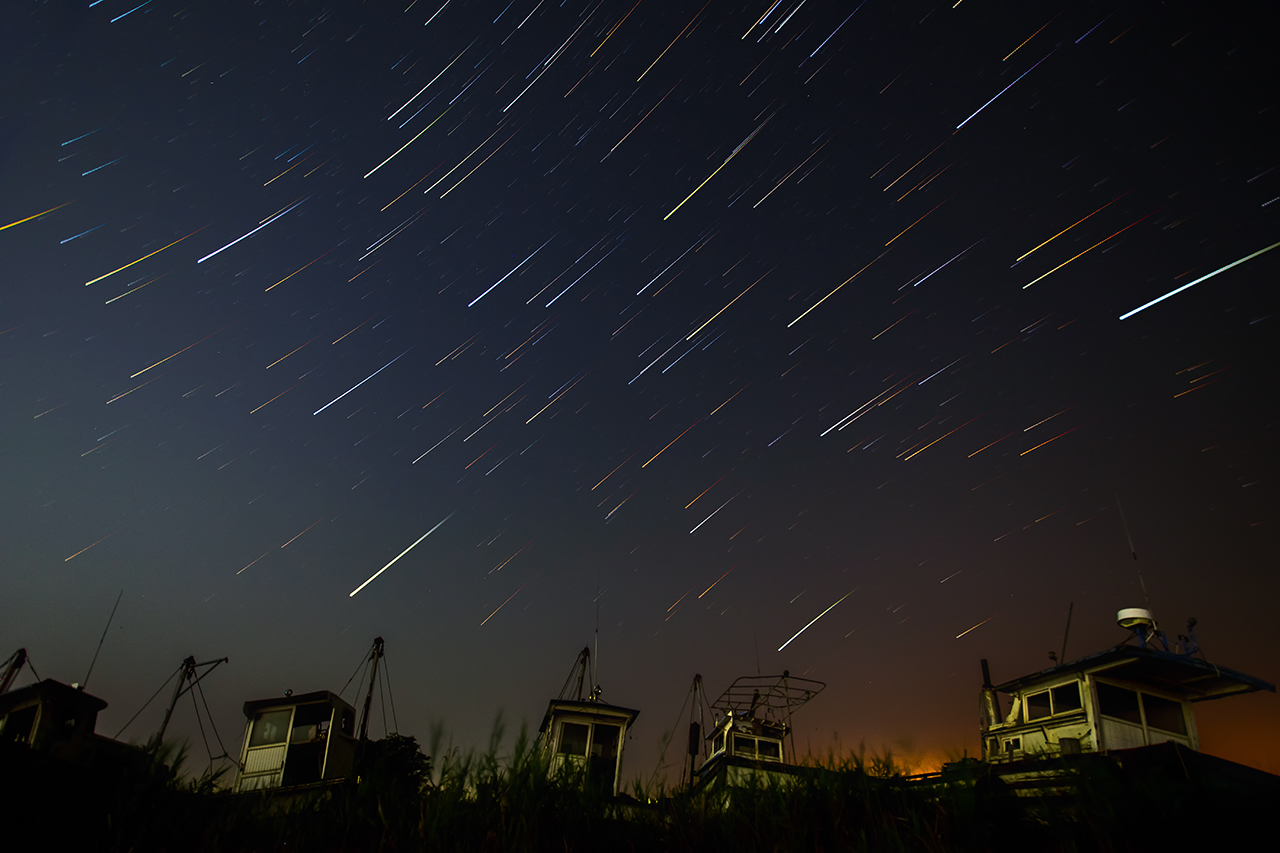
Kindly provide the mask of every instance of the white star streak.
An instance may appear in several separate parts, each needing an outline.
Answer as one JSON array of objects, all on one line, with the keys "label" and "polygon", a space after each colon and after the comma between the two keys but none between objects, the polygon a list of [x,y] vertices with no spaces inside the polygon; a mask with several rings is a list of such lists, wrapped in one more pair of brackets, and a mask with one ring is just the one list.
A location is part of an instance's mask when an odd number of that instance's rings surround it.
[{"label": "white star streak", "polygon": [[559,293],[543,307],[548,308],[579,281],[593,270],[597,266],[617,249],[622,244],[620,243],[602,257],[596,261],[593,265]]},{"label": "white star streak", "polygon": [[787,641],[778,648],[779,652],[786,648],[790,643],[828,612],[852,594],[853,589],[819,614],[801,629]]},{"label": "white star streak", "polygon": [[319,409],[313,412],[313,416],[318,414],[326,409],[365,383],[384,370],[408,352],[412,347],[406,350],[360,382]]},{"label": "white star streak", "polygon": [[955,256],[915,283],[913,286],[917,287],[933,275],[945,268],[945,267],[965,254],[981,242],[983,242],[979,240],[961,252],[956,254]]},{"label": "white star streak", "polygon": [[350,593],[348,597],[353,597],[368,585],[388,568],[401,558],[442,525],[451,518],[454,513],[450,513],[422,536],[392,560]]},{"label": "white star streak", "polygon": [[701,522],[689,531],[691,535],[693,533],[713,517],[742,492],[739,493],[730,498],[708,516]]},{"label": "white star streak", "polygon": [[1280,246],[1280,241],[1222,267],[1149,302],[1120,316],[1119,320],[1124,320],[1152,306],[1193,286],[1273,249]]},{"label": "white star streak", "polygon": [[389,121],[402,111],[414,100],[451,67],[475,42],[473,39],[473,42],[465,48],[447,65],[434,77],[401,107],[391,114],[387,119]]},{"label": "white star streak", "polygon": [[468,303],[468,307],[472,307],[485,296],[519,269],[532,258],[553,239],[557,235],[554,235],[548,240],[505,275],[472,301]]},{"label": "white star streak", "polygon": [[428,130],[441,118],[449,111],[449,106],[438,117],[425,127],[395,152],[363,176],[366,179],[388,162],[404,150]]},{"label": "white star streak", "polygon": [[285,215],[303,203],[310,198],[310,195],[267,220],[256,228],[217,250],[199,259],[196,263],[201,263],[243,240],[251,236]]},{"label": "white star streak", "polygon": [[1051,56],[1059,47],[1055,47],[1052,51],[1003,89],[996,95],[957,126],[956,129],[959,130],[986,107],[1033,70],[1040,64]]}]

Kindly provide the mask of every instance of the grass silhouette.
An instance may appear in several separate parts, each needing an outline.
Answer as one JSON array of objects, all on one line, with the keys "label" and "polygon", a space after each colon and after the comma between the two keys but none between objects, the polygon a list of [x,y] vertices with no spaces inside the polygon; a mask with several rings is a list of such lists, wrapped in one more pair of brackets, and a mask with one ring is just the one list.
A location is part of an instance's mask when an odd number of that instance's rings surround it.
[{"label": "grass silhouette", "polygon": [[1046,760],[1034,766],[1061,773],[1071,792],[1057,797],[1021,798],[979,761],[953,762],[941,775],[907,777],[891,753],[835,755],[805,762],[786,784],[759,783],[708,796],[637,781],[623,798],[607,797],[572,768],[551,772],[542,752],[522,729],[509,756],[499,756],[505,728],[499,718],[484,752],[442,749],[443,731],[437,726],[425,753],[414,738],[395,735],[365,745],[358,773],[343,782],[290,793],[233,794],[217,789],[230,780],[216,774],[185,777],[186,748],[148,744],[130,758],[70,767],[7,744],[0,754],[7,849],[64,849],[118,851],[581,851],[1015,851],[1151,850],[1200,845],[1212,850],[1265,826],[1280,778],[1185,751],[1147,752],[1121,764],[1099,755]]}]

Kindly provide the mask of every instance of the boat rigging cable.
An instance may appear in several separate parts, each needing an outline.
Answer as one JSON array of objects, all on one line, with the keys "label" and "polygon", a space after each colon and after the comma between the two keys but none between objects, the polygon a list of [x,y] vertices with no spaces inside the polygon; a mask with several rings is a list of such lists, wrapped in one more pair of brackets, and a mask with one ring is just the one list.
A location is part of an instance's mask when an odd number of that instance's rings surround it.
[{"label": "boat rigging cable", "polygon": [[[132,724],[169,683],[177,677],[174,693],[154,740],[156,744],[161,743],[169,722],[179,700],[184,693],[191,693],[197,721],[209,760],[210,773],[215,760],[232,759],[221,739],[200,682],[219,665],[229,661],[228,657],[197,663],[193,656],[188,656],[143,705],[115,735],[115,740]],[[195,696],[197,690],[216,739],[223,752],[218,756],[213,756],[204,728],[200,708]],[[201,673],[197,673],[200,667],[208,667]]]},{"label": "boat rigging cable", "polygon": [[200,694],[200,698],[205,707],[205,712],[209,719],[211,728],[223,752],[218,756],[213,756],[204,729],[199,707],[196,700],[194,691],[188,691],[192,696],[193,706],[195,710],[196,717],[209,760],[207,775],[212,776],[214,762],[224,759],[233,761],[221,739],[212,715],[208,707],[207,700],[202,688],[197,681],[193,686]]},{"label": "boat rigging cable", "polygon": [[[371,708],[372,694],[376,683],[379,693],[381,714],[383,718],[384,734],[398,733],[398,722],[394,705],[394,696],[387,667],[383,641],[379,636],[370,648],[362,655],[362,659],[338,695],[344,697],[356,675],[360,676],[354,696],[359,697],[365,685],[366,674],[370,678],[360,723],[360,737],[363,741],[367,735],[368,716]],[[389,701],[392,713],[392,726],[388,727],[386,719],[386,710]],[[381,675],[386,671],[385,693]],[[381,669],[377,664],[381,660]]]},{"label": "boat rigging cable", "polygon": [[[655,778],[662,769],[667,750],[674,739],[680,721],[683,717],[685,708],[689,703],[690,696],[693,696],[693,705],[690,709],[689,744],[686,755],[682,758],[681,785],[685,784],[687,772],[689,784],[692,784],[693,763],[691,759],[701,752],[702,740],[701,732],[705,730],[705,712],[710,710],[700,674],[695,674],[693,681],[684,698],[671,734],[663,748],[654,771]],[[697,733],[696,750],[695,747],[695,725]],[[696,712],[698,720],[693,720]]]},{"label": "boat rigging cable", "polygon": [[[390,705],[392,714],[393,729],[398,735],[398,721],[395,709],[393,691],[389,671],[389,665],[384,650],[383,661],[383,672],[385,673],[387,689],[387,696],[390,701]],[[385,726],[385,709],[384,711],[384,728]]]},{"label": "boat rigging cable", "polygon": [[114,735],[112,739],[117,739],[137,718],[172,680],[174,676],[179,674],[184,669],[185,661],[168,677],[136,713]]},{"label": "boat rigging cable", "polygon": [[99,642],[95,652],[88,671],[82,683],[82,687],[87,685],[89,678],[96,663],[99,653],[104,642],[123,594],[123,589],[121,589]]}]

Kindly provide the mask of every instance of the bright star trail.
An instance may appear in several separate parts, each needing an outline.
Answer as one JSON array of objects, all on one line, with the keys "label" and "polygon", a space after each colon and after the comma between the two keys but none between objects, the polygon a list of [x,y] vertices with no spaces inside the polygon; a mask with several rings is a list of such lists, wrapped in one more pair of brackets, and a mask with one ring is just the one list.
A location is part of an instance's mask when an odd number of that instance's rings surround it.
[{"label": "bright star trail", "polygon": [[452,513],[435,525],[399,554],[352,591],[348,595],[348,597],[353,597],[367,586],[384,572],[392,565],[408,553],[452,517]]},{"label": "bright star trail", "polygon": [[1124,320],[1187,289],[1219,274],[1257,257],[1279,246],[1280,242],[1277,242],[1215,270],[1142,305],[1120,316],[1119,320]]},{"label": "bright star trail", "polygon": [[[981,658],[999,682],[1048,667],[1073,603],[1069,657],[1115,646],[1117,609],[1150,604],[1170,634],[1194,615],[1207,659],[1276,682],[1280,657],[1263,638],[1280,595],[1276,372],[1280,347],[1280,100],[1267,4],[1031,3],[579,0],[231,3],[27,3],[0,28],[0,51],[11,69],[0,119],[0,359],[3,364],[0,657],[25,646],[45,677],[81,681],[115,597],[126,590],[93,674],[101,731],[117,731],[186,655],[232,661],[202,683],[224,741],[234,754],[244,702],[284,691],[340,690],[373,636],[386,639],[401,731],[426,742],[436,721],[461,752],[484,747],[500,711],[511,743],[523,722],[535,726],[579,650],[598,645],[605,699],[643,711],[628,735],[623,778],[673,775],[658,757],[694,673],[713,696],[741,675],[791,672],[829,685],[791,721],[800,754],[857,744],[941,756],[975,754]],[[1280,701],[1209,702],[1197,725],[1209,753],[1280,769]],[[203,767],[203,740],[187,705],[170,725]],[[123,735],[145,742],[164,713],[153,704]],[[1147,590],[1139,583],[1115,495],[1121,494]]]},{"label": "bright star trail", "polygon": [[835,607],[846,599],[853,592],[850,591],[820,613],[778,648],[779,653],[786,648],[790,643],[802,634],[810,627]]}]

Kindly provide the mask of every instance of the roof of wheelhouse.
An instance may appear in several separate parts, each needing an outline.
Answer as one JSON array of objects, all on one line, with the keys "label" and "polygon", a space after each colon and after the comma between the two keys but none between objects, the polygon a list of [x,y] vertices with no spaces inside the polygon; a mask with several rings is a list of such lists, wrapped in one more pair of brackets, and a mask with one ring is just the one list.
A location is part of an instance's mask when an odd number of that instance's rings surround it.
[{"label": "roof of wheelhouse", "polygon": [[291,694],[268,699],[250,700],[243,703],[243,711],[246,717],[252,718],[254,714],[265,709],[280,708],[312,703],[323,702],[354,711],[354,707],[339,695],[326,690],[322,690],[303,694]]},{"label": "roof of wheelhouse", "polygon": [[630,727],[640,713],[638,710],[609,704],[600,701],[580,700],[554,699],[549,704],[539,729],[539,733],[547,731],[553,713],[567,713],[613,720],[625,717],[626,729]]},{"label": "roof of wheelhouse", "polygon": [[1189,701],[1202,701],[1264,690],[1276,692],[1275,684],[1189,655],[1123,644],[1063,665],[1056,666],[997,685],[993,688],[1002,693],[1013,693],[1049,683],[1072,673],[1101,671],[1123,681],[1182,696]]}]

